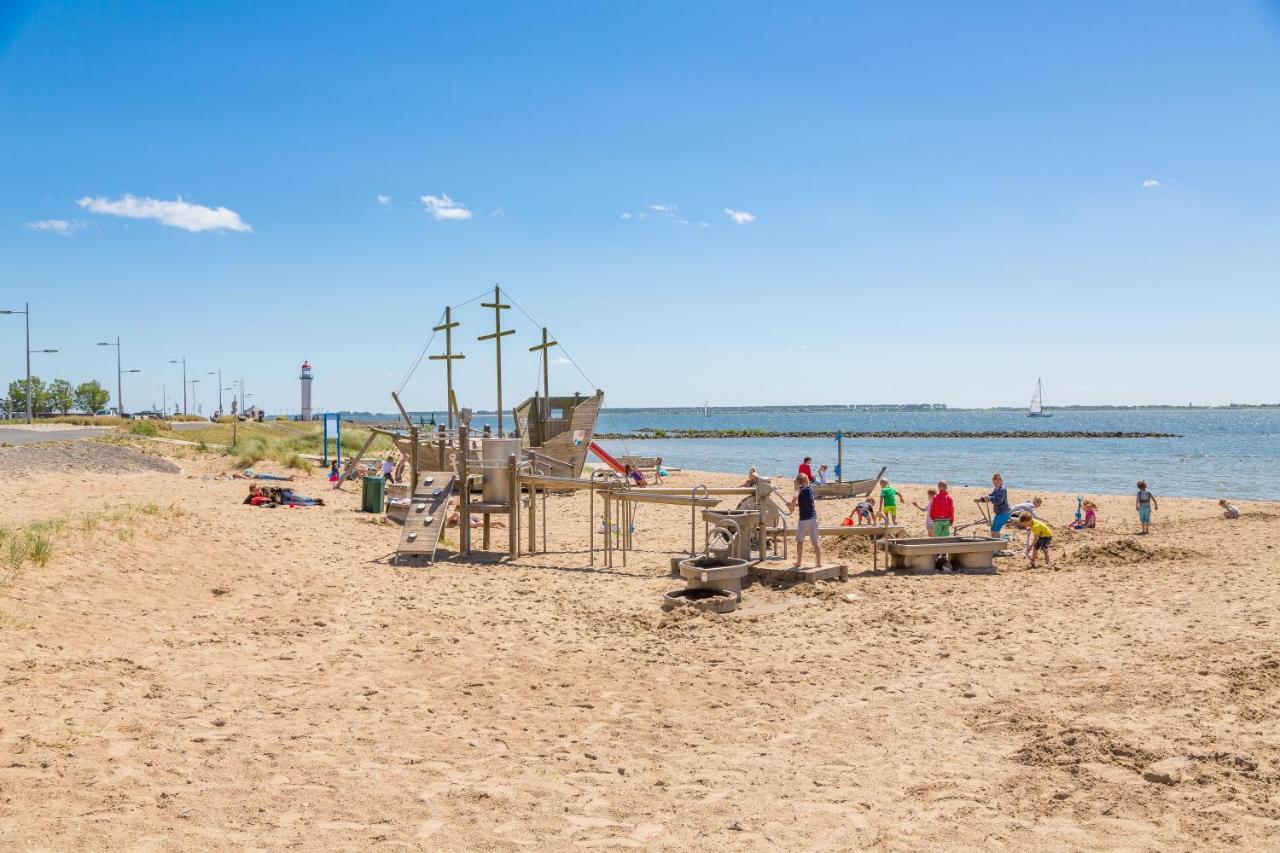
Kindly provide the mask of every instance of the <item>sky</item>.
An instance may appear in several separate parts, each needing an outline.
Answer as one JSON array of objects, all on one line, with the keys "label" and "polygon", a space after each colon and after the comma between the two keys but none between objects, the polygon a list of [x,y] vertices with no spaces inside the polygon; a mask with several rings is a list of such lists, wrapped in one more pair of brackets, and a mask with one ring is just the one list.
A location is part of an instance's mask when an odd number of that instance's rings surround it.
[{"label": "sky", "polygon": [[[1280,351],[1280,2],[542,3],[0,2],[0,310],[31,304],[32,342],[35,373],[115,386],[114,350],[95,343],[121,337],[128,410],[182,393],[181,356],[203,413],[216,409],[217,369],[273,414],[298,412],[298,366],[313,364],[315,409],[389,411],[397,387],[411,410],[444,407],[442,363],[416,363],[443,311],[500,284],[521,309],[503,313],[505,406],[534,391],[540,324],[563,346],[551,352],[552,393],[604,389],[611,406],[941,402],[954,406],[1025,405],[1039,376],[1049,404],[1275,402]],[[456,312],[460,404],[489,409],[495,401],[492,313],[472,302]],[[0,382],[24,376],[22,316],[0,316]]]}]

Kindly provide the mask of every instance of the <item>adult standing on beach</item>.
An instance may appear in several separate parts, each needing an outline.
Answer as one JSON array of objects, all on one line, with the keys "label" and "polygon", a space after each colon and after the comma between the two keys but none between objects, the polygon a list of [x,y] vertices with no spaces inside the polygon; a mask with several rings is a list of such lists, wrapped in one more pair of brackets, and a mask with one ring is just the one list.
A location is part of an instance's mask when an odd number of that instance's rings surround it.
[{"label": "adult standing on beach", "polygon": [[993,514],[990,527],[992,535],[998,535],[1003,527],[1009,522],[1012,516],[1005,485],[1001,473],[997,472],[992,475],[993,488],[989,495],[980,497],[974,500],[980,503],[990,503]]}]

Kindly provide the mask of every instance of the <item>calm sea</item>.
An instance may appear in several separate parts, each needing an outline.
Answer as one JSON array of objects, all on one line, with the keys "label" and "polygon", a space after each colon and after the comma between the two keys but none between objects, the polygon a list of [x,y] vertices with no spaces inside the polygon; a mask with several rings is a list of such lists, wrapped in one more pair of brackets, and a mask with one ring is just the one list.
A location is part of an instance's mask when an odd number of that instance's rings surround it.
[{"label": "calm sea", "polygon": [[[1060,430],[1166,432],[1184,436],[1172,439],[846,439],[844,443],[844,478],[865,479],[887,464],[889,478],[903,482],[928,482],[943,478],[960,485],[985,486],[992,471],[1001,470],[1013,491],[1040,490],[1082,494],[1131,492],[1137,479],[1144,478],[1157,495],[1280,500],[1275,481],[1280,472],[1280,409],[1220,409],[1082,410],[1055,411],[1051,419],[1029,419],[1020,411],[881,412],[801,409],[712,409],[708,417],[699,409],[605,409],[596,425],[599,432],[630,432],[642,429],[753,429],[785,431],[960,431]],[[658,455],[674,467],[723,472],[744,472],[753,465],[768,475],[791,475],[805,454],[834,467],[837,447],[833,438],[774,439],[607,440],[600,443],[613,454]],[[479,416],[476,425],[494,422],[494,416]]]}]

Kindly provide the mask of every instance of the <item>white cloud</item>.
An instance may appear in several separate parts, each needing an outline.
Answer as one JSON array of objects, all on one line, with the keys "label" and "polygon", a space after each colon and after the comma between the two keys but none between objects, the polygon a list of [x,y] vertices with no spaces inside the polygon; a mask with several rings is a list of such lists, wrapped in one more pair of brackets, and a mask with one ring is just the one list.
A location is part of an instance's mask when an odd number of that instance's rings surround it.
[{"label": "white cloud", "polygon": [[663,215],[672,216],[677,214],[679,210],[678,205],[671,203],[669,204],[655,203],[648,205],[648,209]]},{"label": "white cloud", "polygon": [[700,228],[707,228],[709,227],[709,223],[705,221],[701,220],[697,223]]},{"label": "white cloud", "polygon": [[553,366],[567,366],[572,364],[571,360],[563,356],[560,356],[553,359],[550,363]]},{"label": "white cloud", "polygon": [[490,213],[490,217],[496,219],[505,218],[505,210],[501,207],[497,207]]},{"label": "white cloud", "polygon": [[44,220],[26,223],[26,227],[33,230],[44,231],[54,233],[67,238],[85,226],[83,222],[54,219]]},{"label": "white cloud", "polygon": [[421,200],[427,210],[436,221],[453,220],[468,220],[472,218],[472,213],[464,204],[457,202],[443,192],[440,196],[426,195],[422,196]]},{"label": "white cloud", "polygon": [[1142,181],[1142,187],[1150,189],[1156,188],[1160,188],[1161,184],[1159,180],[1153,178]]},{"label": "white cloud", "polygon": [[389,195],[379,193],[376,197],[377,203],[384,206],[390,205],[392,201],[392,197]]},{"label": "white cloud", "polygon": [[724,213],[735,223],[741,225],[753,222],[757,219],[755,214],[748,212],[725,208]]},{"label": "white cloud", "polygon": [[620,217],[620,218],[624,220],[628,220],[632,219],[632,212],[623,212]]},{"label": "white cloud", "polygon": [[251,232],[252,228],[242,220],[238,213],[225,207],[212,208],[184,201],[181,197],[173,201],[161,200],[127,194],[115,201],[102,197],[85,197],[78,200],[79,206],[92,212],[135,219],[153,219],[165,225],[194,232],[227,230],[241,232]]},{"label": "white cloud", "polygon": [[675,221],[679,224],[686,225],[690,224],[689,220],[683,218],[679,218]]}]

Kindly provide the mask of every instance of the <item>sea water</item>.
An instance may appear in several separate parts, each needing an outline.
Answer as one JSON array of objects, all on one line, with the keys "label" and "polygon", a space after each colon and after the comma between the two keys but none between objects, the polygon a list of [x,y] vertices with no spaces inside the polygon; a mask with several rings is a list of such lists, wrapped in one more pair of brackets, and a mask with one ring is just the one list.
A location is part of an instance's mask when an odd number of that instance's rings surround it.
[{"label": "sea water", "polygon": [[835,431],[1116,431],[1177,433],[1182,437],[1154,439],[954,438],[844,439],[844,479],[866,479],[887,465],[887,477],[900,482],[923,483],[944,479],[961,486],[988,486],[991,472],[1002,471],[1007,484],[1019,494],[1038,490],[1088,494],[1130,492],[1142,478],[1156,495],[1263,500],[1280,499],[1275,480],[1280,474],[1280,409],[1056,410],[1051,418],[1030,418],[1018,411],[851,411],[760,409],[711,410],[709,417],[691,409],[604,410],[596,431],[609,433],[651,429],[757,429],[771,431],[829,431],[830,438],[769,438],[606,440],[600,442],[611,453],[662,457],[668,466],[744,474],[752,465],[768,476],[793,475],[804,455],[835,469],[837,450]]},{"label": "sea water", "polygon": [[[1180,434],[1179,438],[1140,439],[956,438],[844,439],[844,479],[864,479],[887,465],[886,477],[899,482],[925,483],[943,479],[962,486],[988,486],[991,472],[1000,471],[1017,495],[1036,490],[1089,494],[1131,492],[1141,477],[1157,495],[1254,500],[1280,500],[1280,408],[1054,410],[1051,418],[1028,418],[1024,412],[987,410],[873,411],[820,407],[711,409],[708,416],[699,408],[608,409],[600,412],[597,433],[633,433],[644,430],[698,429],[703,430],[826,431],[830,438],[606,439],[599,443],[613,455],[661,456],[672,467],[744,474],[752,465],[769,476],[792,476],[804,455],[835,469],[836,458],[835,432],[878,431],[1028,431],[1155,432]],[[496,425],[496,415],[476,415],[473,426]]]}]

